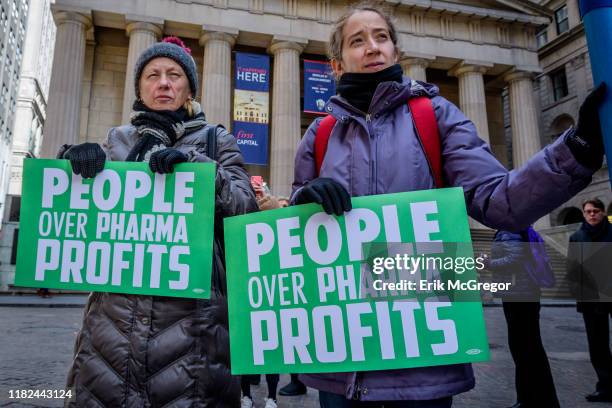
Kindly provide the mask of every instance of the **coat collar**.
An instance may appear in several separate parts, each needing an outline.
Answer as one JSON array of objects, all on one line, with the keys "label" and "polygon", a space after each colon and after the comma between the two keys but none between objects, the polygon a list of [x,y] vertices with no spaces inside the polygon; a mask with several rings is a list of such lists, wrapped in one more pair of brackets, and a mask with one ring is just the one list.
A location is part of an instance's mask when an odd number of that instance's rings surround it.
[{"label": "coat collar", "polygon": [[424,82],[413,80],[409,77],[403,76],[403,80],[401,84],[394,82],[382,82],[377,88],[372,100],[370,112],[363,112],[353,106],[340,96],[336,95],[330,98],[325,107],[325,111],[340,121],[344,123],[351,119],[355,119],[359,121],[366,119],[366,113],[375,118],[382,114],[395,109],[400,105],[405,104],[409,98],[420,96],[427,96],[431,98],[439,94],[439,90],[437,86]]}]

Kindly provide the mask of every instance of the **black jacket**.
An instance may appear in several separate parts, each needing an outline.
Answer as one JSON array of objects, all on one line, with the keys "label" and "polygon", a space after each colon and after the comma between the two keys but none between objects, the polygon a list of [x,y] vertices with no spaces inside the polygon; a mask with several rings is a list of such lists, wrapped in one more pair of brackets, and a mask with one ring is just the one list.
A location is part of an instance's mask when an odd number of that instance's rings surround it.
[{"label": "black jacket", "polygon": [[609,309],[609,304],[602,300],[612,300],[612,227],[606,217],[596,232],[585,221],[575,233],[570,236],[567,261],[567,267],[568,279],[572,293],[576,297],[578,312],[586,311],[603,312]]}]

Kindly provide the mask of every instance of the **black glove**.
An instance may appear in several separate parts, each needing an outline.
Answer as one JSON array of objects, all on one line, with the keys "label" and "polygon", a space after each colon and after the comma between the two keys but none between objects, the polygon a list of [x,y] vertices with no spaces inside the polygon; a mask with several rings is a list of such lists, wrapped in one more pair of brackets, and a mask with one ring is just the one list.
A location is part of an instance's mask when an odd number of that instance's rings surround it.
[{"label": "black glove", "polygon": [[159,174],[169,173],[173,172],[175,164],[186,162],[188,161],[188,157],[183,153],[176,149],[172,148],[167,148],[162,150],[157,151],[152,154],[149,161],[149,166],[152,172],[161,173]]},{"label": "black glove", "polygon": [[597,88],[588,95],[582,105],[580,106],[578,123],[574,131],[568,133],[565,141],[577,161],[584,166],[593,169],[598,169],[602,166],[604,151],[603,138],[598,110],[604,99],[606,91],[606,83],[601,83]]},{"label": "black glove", "polygon": [[104,169],[106,154],[98,143],[82,143],[84,144],[73,145],[63,154],[62,158],[70,160],[73,172],[85,178],[93,178]]},{"label": "black glove", "polygon": [[344,212],[352,210],[351,198],[349,194],[342,185],[330,178],[316,178],[305,185],[297,195],[295,200],[296,204],[317,203],[321,205],[327,214],[343,215]]}]

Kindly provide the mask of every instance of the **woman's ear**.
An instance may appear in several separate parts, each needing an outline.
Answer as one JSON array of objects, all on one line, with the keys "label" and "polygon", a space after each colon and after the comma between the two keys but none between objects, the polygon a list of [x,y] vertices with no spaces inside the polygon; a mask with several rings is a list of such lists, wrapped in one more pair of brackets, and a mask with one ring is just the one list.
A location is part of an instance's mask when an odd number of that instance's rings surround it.
[{"label": "woman's ear", "polygon": [[343,72],[341,62],[336,59],[333,59],[330,61],[333,72],[336,78],[338,79],[342,76]]}]

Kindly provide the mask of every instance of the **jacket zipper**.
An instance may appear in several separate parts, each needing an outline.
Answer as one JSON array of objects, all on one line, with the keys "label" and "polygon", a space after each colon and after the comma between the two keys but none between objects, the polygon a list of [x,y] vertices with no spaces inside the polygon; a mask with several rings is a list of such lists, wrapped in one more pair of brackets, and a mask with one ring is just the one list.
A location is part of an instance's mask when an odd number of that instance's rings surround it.
[{"label": "jacket zipper", "polygon": [[360,398],[361,390],[361,386],[359,385],[357,385],[357,387],[353,395],[352,399],[355,400],[359,400]]},{"label": "jacket zipper", "polygon": [[374,151],[370,159],[370,179],[371,181],[370,186],[370,190],[369,195],[372,195],[376,193],[375,165],[376,161],[376,141],[373,137],[371,126],[372,121],[371,120],[371,114],[367,113],[365,116],[369,138],[374,141]]}]

